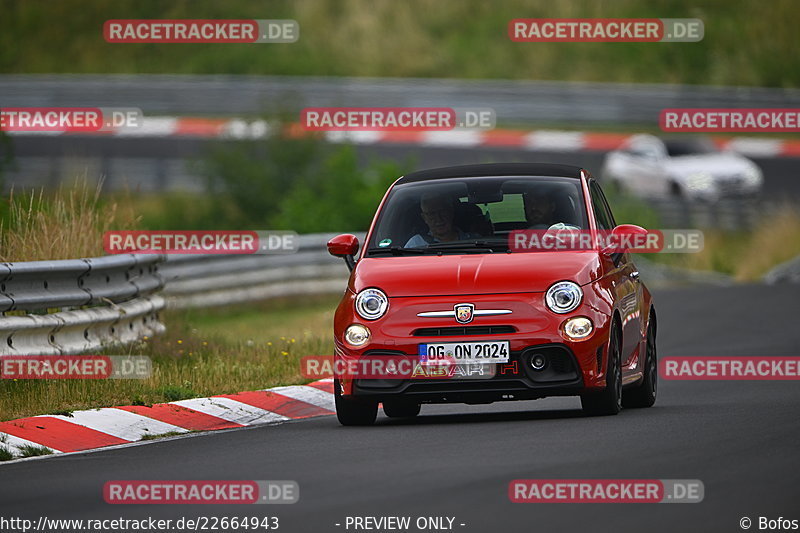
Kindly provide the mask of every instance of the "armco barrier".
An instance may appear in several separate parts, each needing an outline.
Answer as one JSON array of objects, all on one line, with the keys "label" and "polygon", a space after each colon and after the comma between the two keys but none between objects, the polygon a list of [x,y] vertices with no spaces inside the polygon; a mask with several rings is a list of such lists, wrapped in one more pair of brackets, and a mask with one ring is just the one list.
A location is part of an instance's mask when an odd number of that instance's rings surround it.
[{"label": "armco barrier", "polygon": [[336,293],[344,290],[348,272],[344,262],[327,254],[326,243],[334,234],[300,235],[297,253],[282,255],[161,255],[131,254],[87,259],[0,264],[0,355],[42,355],[84,353],[98,350],[109,345],[126,343],[162,332],[164,328],[158,313],[167,306],[176,308],[205,307],[303,294]]},{"label": "armco barrier", "polygon": [[0,355],[60,354],[83,353],[99,349],[110,344],[125,343],[163,331],[164,327],[159,321],[158,312],[166,306],[163,297],[156,294],[164,285],[156,267],[164,256],[133,254],[86,259],[8,263],[0,264],[0,340]]},{"label": "armco barrier", "polygon": [[[245,256],[223,255],[168,255],[166,261],[158,269],[166,283],[163,293],[167,300],[167,306],[177,308],[218,306],[290,295],[331,293],[342,292],[346,283],[348,272],[343,260],[328,255],[326,242],[336,234],[311,234],[299,236],[299,244],[297,253],[284,255],[249,255]],[[359,240],[363,242],[364,234],[358,234]]]}]

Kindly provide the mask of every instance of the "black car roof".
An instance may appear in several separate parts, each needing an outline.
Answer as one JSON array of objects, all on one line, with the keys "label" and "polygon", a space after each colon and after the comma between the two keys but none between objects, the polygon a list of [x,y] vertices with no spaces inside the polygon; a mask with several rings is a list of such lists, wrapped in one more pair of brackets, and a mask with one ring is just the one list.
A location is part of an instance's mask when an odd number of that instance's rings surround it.
[{"label": "black car roof", "polygon": [[582,167],[558,164],[532,163],[494,163],[492,164],[480,164],[444,167],[417,171],[406,175],[399,179],[397,184],[437,179],[488,176],[548,176],[580,178]]}]

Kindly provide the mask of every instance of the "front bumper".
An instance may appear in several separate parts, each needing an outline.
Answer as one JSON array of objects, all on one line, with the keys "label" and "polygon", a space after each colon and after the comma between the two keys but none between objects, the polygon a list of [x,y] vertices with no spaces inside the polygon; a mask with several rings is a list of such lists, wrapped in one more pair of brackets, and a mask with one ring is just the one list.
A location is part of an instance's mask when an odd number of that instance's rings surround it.
[{"label": "front bumper", "polygon": [[[396,298],[392,300],[388,315],[377,321],[365,322],[353,314],[351,299],[346,295],[337,311],[335,331],[335,357],[346,361],[380,355],[414,357],[420,344],[466,341],[509,341],[510,350],[509,363],[496,363],[496,373],[492,378],[396,379],[353,379],[344,375],[336,375],[342,394],[373,398],[378,401],[401,399],[418,403],[484,403],[508,400],[535,399],[550,396],[575,395],[605,387],[605,352],[608,339],[608,311],[602,305],[583,303],[574,312],[558,316],[545,308],[540,293],[524,294],[474,295],[467,297],[451,297]],[[426,319],[418,317],[418,313],[439,309],[452,309],[454,304],[466,300],[474,303],[477,309],[510,309],[510,315],[477,318],[462,333],[454,336],[450,330],[456,324],[453,319]],[[559,331],[562,323],[573,316],[586,316],[592,319],[595,328],[591,338],[578,342],[565,340]],[[352,348],[341,340],[344,329],[351,323],[362,323],[372,331],[372,341],[361,350]],[[531,358],[538,353],[546,356],[547,364],[544,370],[536,371],[530,365]],[[427,331],[441,329],[438,335],[427,335]]]},{"label": "front bumper", "polygon": [[[583,375],[573,352],[563,344],[550,344],[529,347],[521,351],[511,352],[508,363],[493,363],[495,374],[492,378],[446,378],[412,379],[353,379],[351,393],[359,396],[372,398],[381,401],[400,399],[417,403],[485,403],[508,400],[533,399],[549,396],[579,394],[584,387]],[[537,371],[532,368],[530,362],[535,354],[543,355],[547,361],[545,368]],[[372,351],[369,356],[379,356],[382,352]]]}]

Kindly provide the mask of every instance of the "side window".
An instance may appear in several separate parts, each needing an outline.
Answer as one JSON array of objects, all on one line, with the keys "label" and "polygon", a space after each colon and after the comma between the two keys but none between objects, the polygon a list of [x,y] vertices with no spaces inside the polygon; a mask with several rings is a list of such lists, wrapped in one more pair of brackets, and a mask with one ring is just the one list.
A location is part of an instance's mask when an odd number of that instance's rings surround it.
[{"label": "side window", "polygon": [[599,228],[609,230],[613,229],[615,225],[613,217],[602,192],[596,182],[592,181],[590,184],[590,189],[591,199],[596,218],[596,221]]},{"label": "side window", "polygon": [[609,219],[611,223],[612,230],[617,224],[613,215],[613,213],[607,200],[599,185],[596,184],[597,191],[604,205]]}]

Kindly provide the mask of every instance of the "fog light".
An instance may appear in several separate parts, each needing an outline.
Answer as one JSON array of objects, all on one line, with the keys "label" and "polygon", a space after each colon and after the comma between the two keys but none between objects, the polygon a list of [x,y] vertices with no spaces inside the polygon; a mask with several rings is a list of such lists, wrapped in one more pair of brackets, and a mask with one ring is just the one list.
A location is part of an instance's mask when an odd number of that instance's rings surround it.
[{"label": "fog light", "polygon": [[537,371],[541,371],[545,368],[547,361],[543,355],[539,354],[535,354],[530,360],[530,364],[533,369]]},{"label": "fog light", "polygon": [[370,332],[368,328],[359,324],[351,324],[346,330],[344,337],[347,343],[353,346],[359,347],[368,343],[370,338]]},{"label": "fog light", "polygon": [[584,340],[590,337],[593,332],[593,323],[588,317],[573,317],[566,321],[563,326],[563,332],[568,340]]}]

